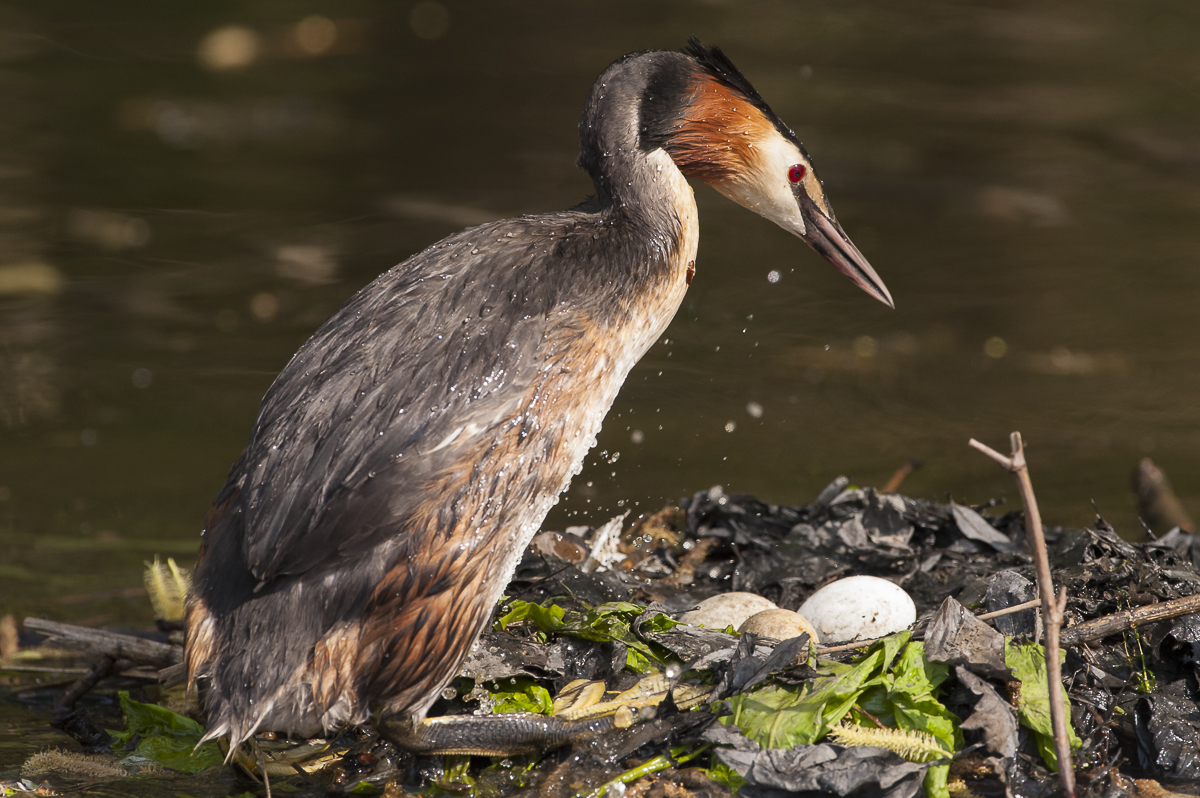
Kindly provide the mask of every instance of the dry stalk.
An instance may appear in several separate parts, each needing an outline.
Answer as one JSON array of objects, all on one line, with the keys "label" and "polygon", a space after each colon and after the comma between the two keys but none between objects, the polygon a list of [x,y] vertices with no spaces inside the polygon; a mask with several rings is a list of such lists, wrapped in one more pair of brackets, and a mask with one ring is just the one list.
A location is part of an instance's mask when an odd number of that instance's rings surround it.
[{"label": "dry stalk", "polygon": [[976,615],[979,620],[988,620],[1016,613],[1028,609],[1039,608],[1042,604],[1041,599],[1034,599],[1034,600],[1011,606],[1003,609]]},{"label": "dry stalk", "polygon": [[1028,543],[1036,564],[1045,624],[1045,640],[1050,709],[1060,779],[1066,798],[1075,798],[1075,779],[1065,707],[1061,669],[1059,637],[1066,604],[1066,592],[1055,598],[1050,566],[1041,519],[1024,455],[1022,438],[1019,432],[1012,432],[1010,438],[1012,456],[1006,456],[972,438],[969,445],[988,456],[1016,476],[1026,513],[1026,530]]},{"label": "dry stalk", "polygon": [[906,478],[916,470],[920,468],[923,464],[921,458],[912,458],[899,468],[894,473],[888,481],[879,491],[885,494],[895,493]]}]

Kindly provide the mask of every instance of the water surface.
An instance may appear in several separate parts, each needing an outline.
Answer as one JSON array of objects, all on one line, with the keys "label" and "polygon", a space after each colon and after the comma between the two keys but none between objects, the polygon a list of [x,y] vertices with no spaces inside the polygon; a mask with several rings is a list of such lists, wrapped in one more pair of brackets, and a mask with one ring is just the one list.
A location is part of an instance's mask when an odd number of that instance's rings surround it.
[{"label": "water surface", "polygon": [[35,614],[87,623],[148,623],[150,610],[137,588],[143,561],[157,553],[192,562],[204,513],[246,440],[262,394],[293,351],[340,303],[377,274],[448,233],[477,221],[573,206],[591,187],[574,163],[581,100],[603,67],[626,50],[679,47],[691,33],[723,46],[810,149],[843,225],[886,281],[898,305],[892,312],[860,292],[799,241],[698,184],[702,235],[696,278],[670,330],[629,377],[589,461],[549,524],[598,523],[625,509],[650,510],[711,485],[801,504],[837,475],[878,485],[911,456],[926,463],[903,487],[917,497],[1019,501],[1009,477],[965,445],[972,435],[1003,448],[1012,429],[1023,431],[1046,522],[1084,525],[1097,505],[1126,537],[1141,535],[1127,474],[1148,453],[1166,468],[1193,515],[1200,514],[1200,341],[1193,321],[1200,292],[1200,7],[1183,1],[1154,4],[1015,2],[985,6],[930,3],[393,3],[359,0],[335,4],[21,3],[0,7],[0,590],[0,613]]}]

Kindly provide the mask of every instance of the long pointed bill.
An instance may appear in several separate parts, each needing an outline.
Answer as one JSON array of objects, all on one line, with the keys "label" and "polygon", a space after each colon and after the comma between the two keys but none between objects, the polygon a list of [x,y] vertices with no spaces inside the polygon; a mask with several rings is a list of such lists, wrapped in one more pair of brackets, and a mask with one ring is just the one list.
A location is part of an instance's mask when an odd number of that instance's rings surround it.
[{"label": "long pointed bill", "polygon": [[[764,118],[752,131],[753,136],[742,137],[717,150],[721,157],[732,158],[735,162],[715,176],[704,172],[683,170],[685,175],[703,179],[731,200],[775,223],[805,241],[864,291],[890,308],[894,308],[892,297],[881,279],[840,227],[807,155],[793,138],[786,138],[777,126]],[[730,122],[729,129],[741,129]],[[745,126],[744,118],[736,124]]]},{"label": "long pointed bill", "polygon": [[834,219],[830,219],[810,202],[802,202],[801,205],[807,228],[802,238],[861,289],[891,308],[895,307],[891,295],[881,279]]}]

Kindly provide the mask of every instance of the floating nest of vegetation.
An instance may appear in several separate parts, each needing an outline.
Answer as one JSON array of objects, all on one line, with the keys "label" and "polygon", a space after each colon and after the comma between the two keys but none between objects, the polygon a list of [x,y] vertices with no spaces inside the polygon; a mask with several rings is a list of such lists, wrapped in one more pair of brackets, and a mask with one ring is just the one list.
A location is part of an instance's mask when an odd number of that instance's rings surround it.
[{"label": "floating nest of vegetation", "polygon": [[[38,755],[4,785],[9,789],[53,789],[76,780],[155,779],[172,796],[196,779],[261,793],[264,769],[276,792],[372,794],[711,796],[1051,796],[1060,792],[1039,613],[1033,608],[1004,612],[1037,599],[1036,572],[1025,543],[1024,513],[924,501],[849,486],[840,479],[806,507],[775,505],[715,488],[634,522],[542,533],[535,539],[460,678],[430,714],[573,713],[585,691],[603,711],[624,712],[619,730],[549,752],[502,758],[410,755],[365,728],[320,742],[259,739],[257,751],[229,767],[216,743],[192,749],[202,730],[181,700],[177,643],[147,641],[157,659],[137,672],[128,647],[118,654],[93,641],[108,665],[73,689],[119,695],[125,731],[105,732],[71,701],[58,701],[53,723],[109,758],[72,760],[65,752]],[[1200,541],[1180,528],[1153,542],[1129,544],[1098,516],[1092,528],[1045,530],[1055,585],[1067,595],[1061,641],[1078,795],[1162,795],[1200,778]],[[793,611],[818,588],[850,575],[877,575],[902,587],[916,603],[917,623],[882,639],[820,649],[804,636],[783,641],[679,624],[674,620],[708,596],[733,591],[752,592]],[[71,628],[30,621],[56,644],[80,644]],[[186,575],[161,569],[151,579],[167,597]]]}]

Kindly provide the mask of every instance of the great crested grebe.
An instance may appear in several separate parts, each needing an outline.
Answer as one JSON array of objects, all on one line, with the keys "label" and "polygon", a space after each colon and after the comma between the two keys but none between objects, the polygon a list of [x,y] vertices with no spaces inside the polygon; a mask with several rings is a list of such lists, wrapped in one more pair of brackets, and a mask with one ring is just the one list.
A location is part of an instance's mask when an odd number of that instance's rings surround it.
[{"label": "great crested grebe", "polygon": [[452,235],[389,270],[349,299],[297,352],[267,392],[249,441],[207,517],[187,615],[187,682],[208,716],[208,739],[228,734],[231,750],[260,730],[309,735],[389,718],[418,726],[481,632],[531,538],[584,459],[626,375],[670,323],[693,277],[698,238],[697,211],[688,178],[696,178],[804,240],[867,293],[892,307],[885,285],[841,229],[804,147],[721,51],[692,39],[683,52],[645,51],[625,55],[606,69],[588,94],[580,126],[580,165],[592,178],[596,194],[570,210],[486,223]]}]

